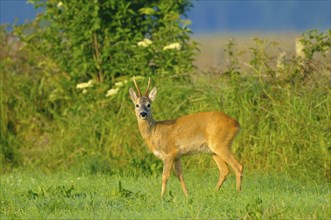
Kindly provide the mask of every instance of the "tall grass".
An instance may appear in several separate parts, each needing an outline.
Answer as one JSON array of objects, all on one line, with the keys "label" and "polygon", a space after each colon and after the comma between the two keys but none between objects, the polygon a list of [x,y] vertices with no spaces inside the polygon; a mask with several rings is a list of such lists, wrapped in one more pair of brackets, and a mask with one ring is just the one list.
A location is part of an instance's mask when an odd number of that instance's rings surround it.
[{"label": "tall grass", "polygon": [[[23,170],[39,169],[45,172],[72,169],[79,173],[86,173],[139,174],[143,172],[153,175],[161,173],[162,165],[147,149],[139,133],[132,105],[128,97],[128,90],[133,82],[125,83],[115,95],[106,97],[106,91],[115,85],[96,84],[84,94],[76,86],[66,73],[59,72],[54,63],[44,58],[37,57],[33,52],[21,50],[14,55],[2,54],[6,59],[1,59],[1,120],[2,172],[9,172],[14,169]],[[158,96],[153,105],[154,116],[157,120],[170,119],[194,112],[220,110],[239,120],[242,128],[233,145],[233,150],[248,172],[254,170],[284,172],[303,179],[315,179],[319,181],[331,181],[330,157],[331,143],[330,121],[331,115],[330,78],[325,69],[312,68],[309,77],[301,75],[300,68],[295,62],[288,63],[282,79],[270,74],[273,65],[265,65],[256,61],[255,66],[265,67],[249,71],[238,68],[234,71],[224,71],[220,74],[212,70],[204,73],[191,74],[185,77],[165,77],[151,76],[153,84],[158,88]],[[207,156],[185,158],[184,167],[203,170],[215,166]],[[143,88],[147,83],[147,77],[138,82]],[[123,82],[130,79],[124,77],[117,80]],[[261,49],[255,49],[262,54]]]}]

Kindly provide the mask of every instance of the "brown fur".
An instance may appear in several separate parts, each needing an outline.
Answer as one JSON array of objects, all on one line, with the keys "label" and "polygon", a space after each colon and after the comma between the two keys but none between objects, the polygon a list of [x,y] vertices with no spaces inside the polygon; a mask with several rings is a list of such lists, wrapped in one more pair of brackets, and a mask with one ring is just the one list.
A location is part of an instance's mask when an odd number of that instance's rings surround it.
[{"label": "brown fur", "polygon": [[[131,99],[136,107],[136,115],[140,132],[148,147],[159,159],[163,160],[164,164],[162,179],[162,187],[161,196],[164,196],[166,189],[166,185],[170,175],[172,167],[174,167],[175,172],[182,186],[185,195],[188,196],[188,192],[183,178],[180,157],[197,153],[207,153],[212,155],[219,169],[219,180],[216,186],[217,192],[225,180],[229,172],[228,165],[230,165],[236,174],[236,187],[239,192],[241,189],[241,183],[243,170],[243,166],[238,162],[231,151],[231,145],[233,140],[240,129],[240,126],[238,122],[222,112],[202,112],[189,115],[183,116],[174,120],[156,121],[153,118],[150,103],[155,100],[156,94],[156,88],[154,87],[147,97],[148,87],[145,96],[141,96],[139,92],[136,94],[131,87],[129,91]],[[135,83],[137,90],[140,91]]]}]

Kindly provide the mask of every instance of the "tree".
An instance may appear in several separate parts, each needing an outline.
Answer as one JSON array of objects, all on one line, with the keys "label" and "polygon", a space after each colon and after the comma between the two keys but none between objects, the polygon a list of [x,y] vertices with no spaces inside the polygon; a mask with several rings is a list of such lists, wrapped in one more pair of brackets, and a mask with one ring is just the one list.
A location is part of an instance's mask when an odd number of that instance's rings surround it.
[{"label": "tree", "polygon": [[17,28],[16,31],[22,40],[39,53],[53,60],[62,70],[66,72],[76,81],[85,81],[92,78],[100,82],[105,80],[114,82],[115,78],[125,75],[168,74],[182,74],[191,70],[194,53],[197,48],[196,43],[190,41],[191,30],[187,27],[191,22],[182,18],[192,5],[188,0],[88,0],[66,1],[51,0],[47,1],[39,0],[31,0],[35,7],[45,7],[45,12],[39,15],[32,23]]}]

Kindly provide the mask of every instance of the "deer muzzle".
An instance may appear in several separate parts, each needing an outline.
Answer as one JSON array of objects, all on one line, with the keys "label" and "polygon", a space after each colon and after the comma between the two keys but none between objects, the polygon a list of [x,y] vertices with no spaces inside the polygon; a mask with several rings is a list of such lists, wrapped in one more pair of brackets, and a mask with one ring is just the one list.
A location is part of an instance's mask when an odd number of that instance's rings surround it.
[{"label": "deer muzzle", "polygon": [[139,116],[144,119],[147,117],[147,113],[143,111],[144,112],[140,112]]}]

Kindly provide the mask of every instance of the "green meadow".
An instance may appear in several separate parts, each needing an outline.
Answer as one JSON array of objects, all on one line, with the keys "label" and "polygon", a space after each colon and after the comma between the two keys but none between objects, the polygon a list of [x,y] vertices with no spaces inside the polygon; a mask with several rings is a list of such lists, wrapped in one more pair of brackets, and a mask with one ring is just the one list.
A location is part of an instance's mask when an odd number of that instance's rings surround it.
[{"label": "green meadow", "polygon": [[152,176],[148,175],[130,176],[113,176],[105,174],[85,175],[78,175],[74,173],[59,172],[55,174],[46,175],[39,173],[15,173],[3,175],[1,179],[1,219],[8,219],[151,219],[181,219],[185,218],[192,219],[328,219],[330,215],[330,189],[328,184],[312,182],[304,183],[280,173],[264,174],[255,172],[245,175],[242,193],[235,192],[235,176],[230,176],[217,194],[214,190],[217,179],[217,169],[210,169],[205,172],[194,171],[186,172],[187,184],[191,195],[186,199],[176,178],[170,178],[168,192],[163,200],[159,197],[160,189],[160,175]]}]

